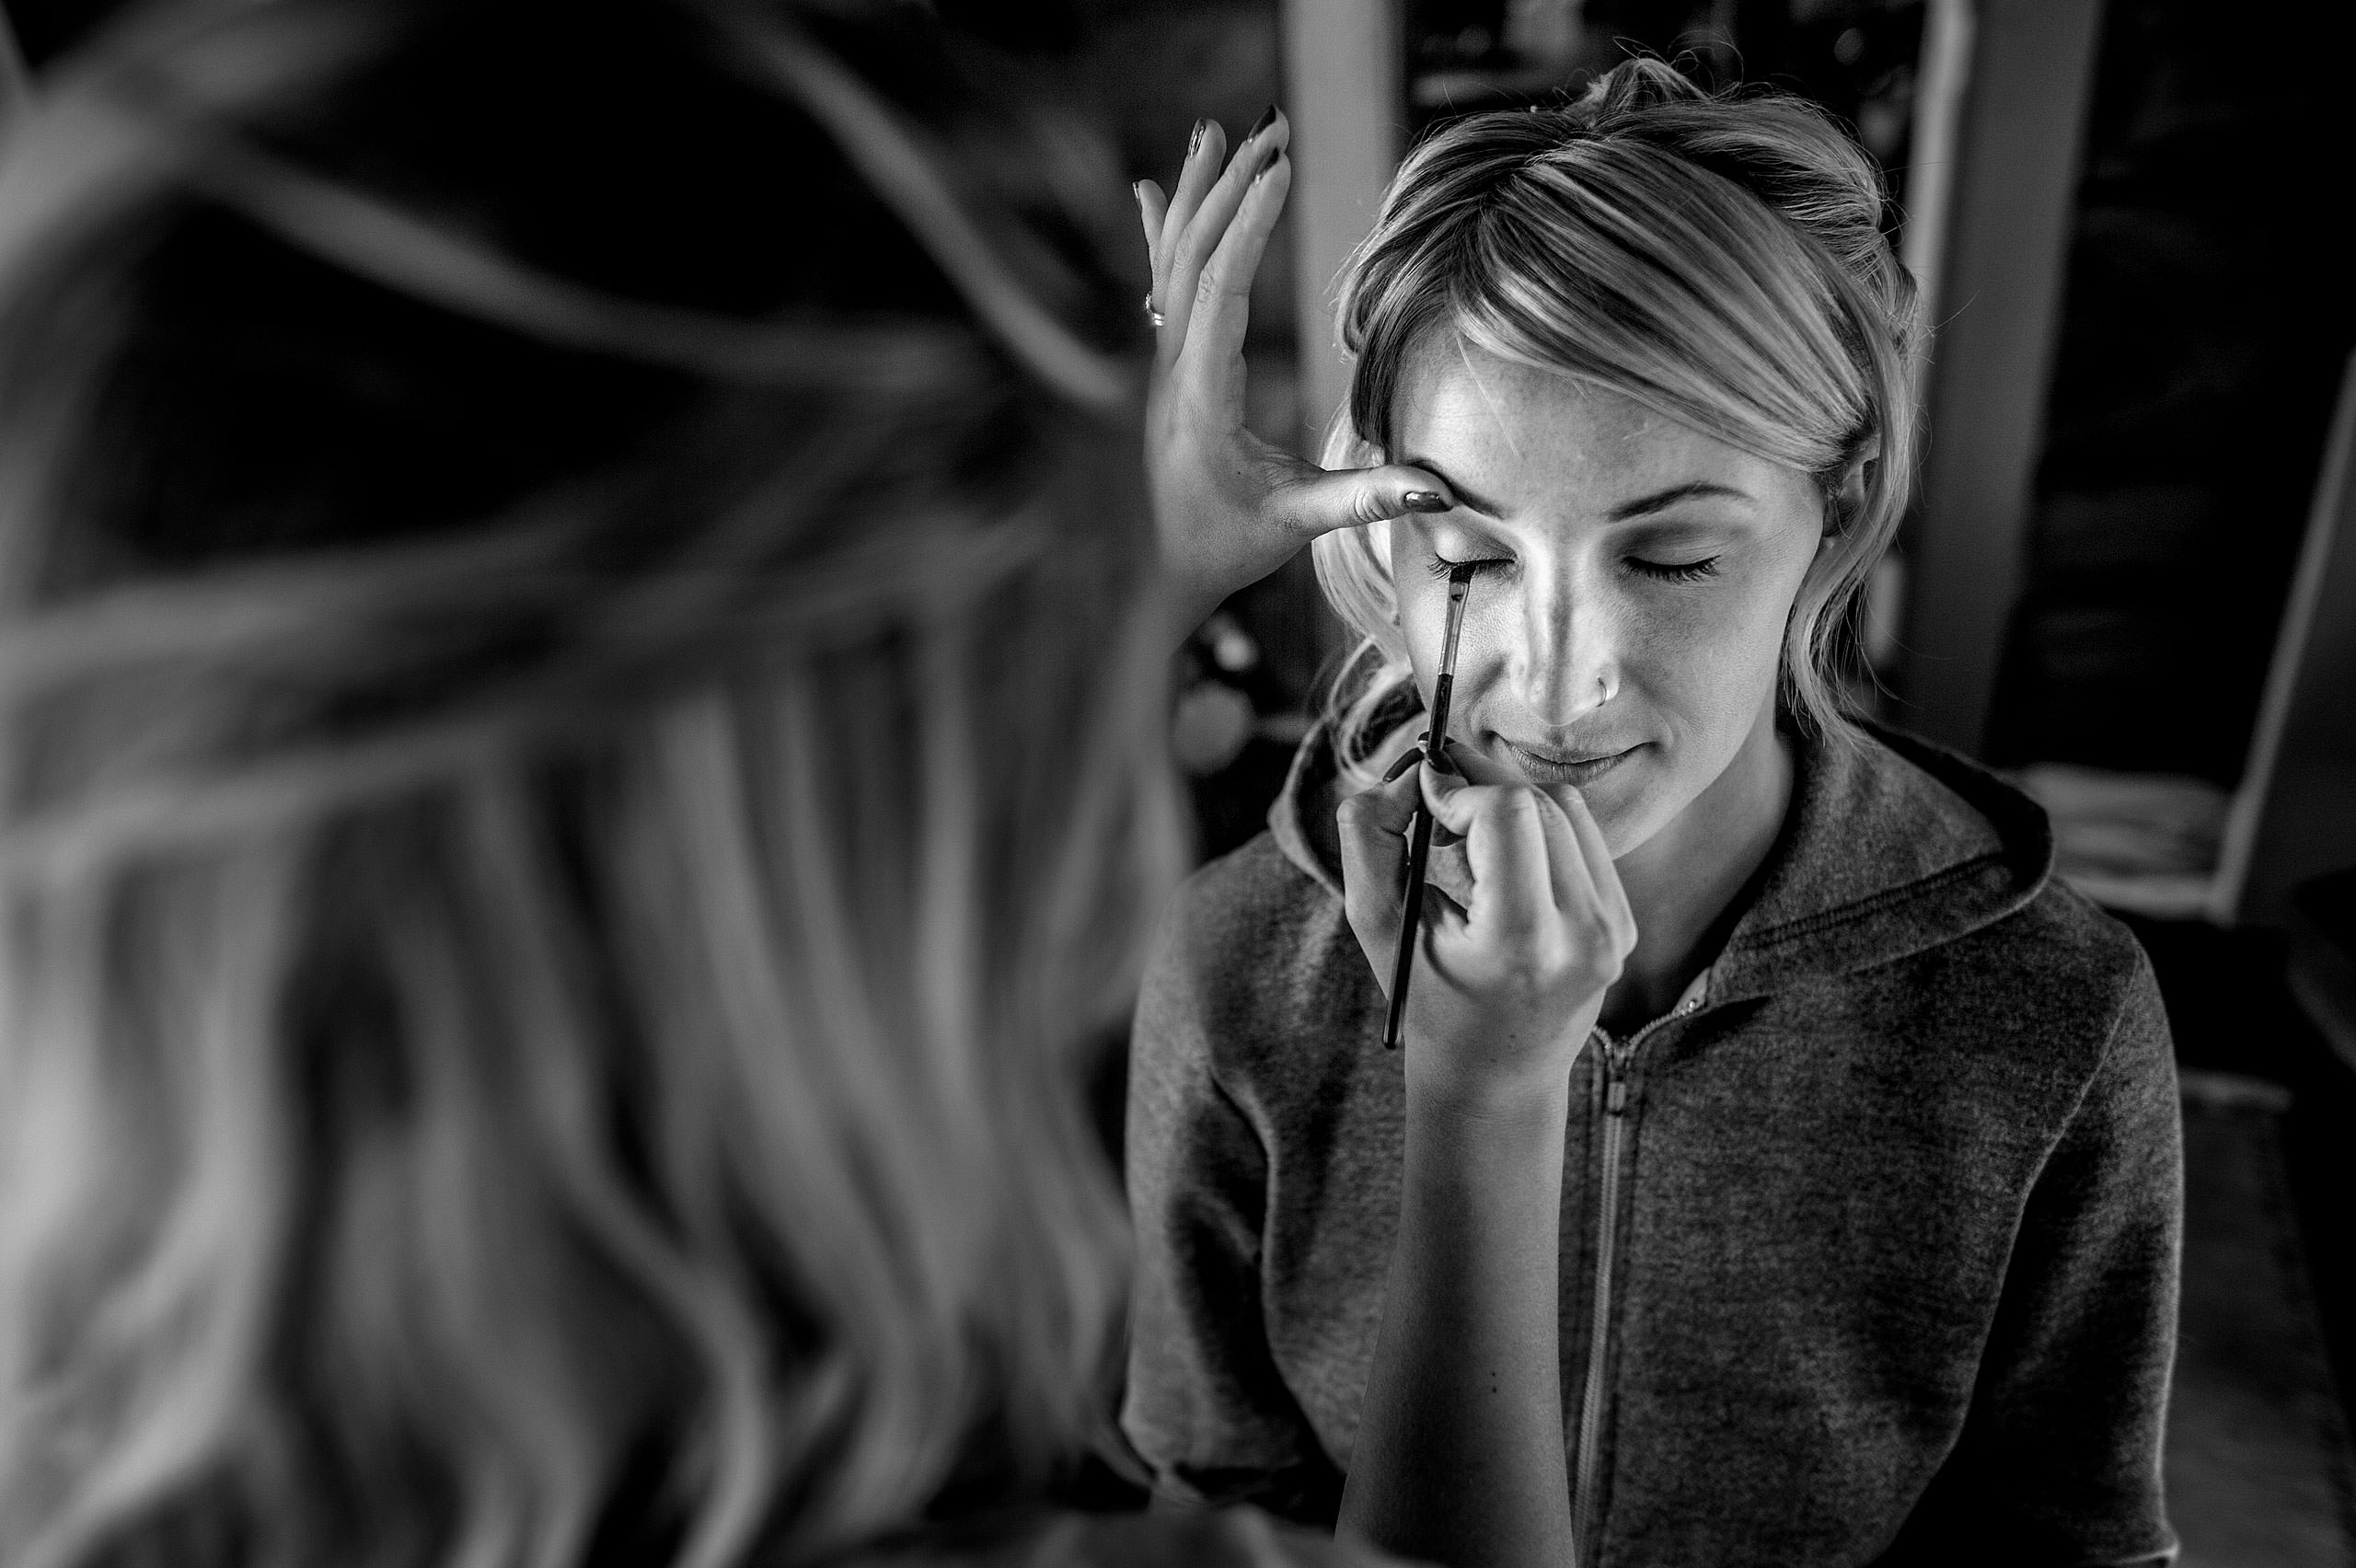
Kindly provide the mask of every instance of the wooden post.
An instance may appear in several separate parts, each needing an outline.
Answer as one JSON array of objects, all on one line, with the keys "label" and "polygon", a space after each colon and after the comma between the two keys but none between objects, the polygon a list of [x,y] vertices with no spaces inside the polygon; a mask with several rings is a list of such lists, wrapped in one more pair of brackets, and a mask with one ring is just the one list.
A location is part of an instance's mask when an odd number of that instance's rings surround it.
[{"label": "wooden post", "polygon": [[2099,0],[1981,0],[1971,26],[1971,60],[1946,209],[1930,222],[1945,230],[1928,391],[1931,432],[1919,504],[1906,535],[1911,580],[1900,722],[1967,753],[1981,748],[2003,640],[2017,592],[2044,417],[2102,6]]},{"label": "wooden post", "polygon": [[1290,199],[1299,352],[1301,440],[1305,455],[1316,456],[1327,423],[1346,394],[1348,372],[1334,339],[1331,286],[1349,253],[1372,227],[1381,194],[1402,155],[1403,64],[1398,0],[1283,0],[1283,59],[1295,174]]},{"label": "wooden post", "polygon": [[29,110],[32,93],[31,79],[16,36],[12,21],[5,6],[0,5],[0,135],[20,115]]},{"label": "wooden post", "polygon": [[[1294,174],[1288,214],[1294,264],[1299,451],[1313,461],[1319,459],[1327,424],[1345,398],[1349,375],[1334,334],[1332,286],[1346,258],[1374,225],[1381,195],[1402,155],[1404,86],[1400,0],[1282,0],[1282,49],[1286,110],[1291,120]],[[1280,618],[1293,628],[1285,640],[1299,643],[1298,663],[1314,672],[1344,650],[1348,633],[1324,604],[1306,551],[1278,571],[1269,588],[1287,607]]]},{"label": "wooden post", "polygon": [[1977,18],[1974,0],[1928,0],[1918,68],[1910,158],[1905,189],[1906,218],[1901,237],[1901,259],[1917,283],[1928,320],[1940,320],[1943,282],[1953,208],[1958,142],[1963,127]]},{"label": "wooden post", "polygon": [[2351,357],[2336,409],[2300,559],[2295,569],[2244,772],[2227,820],[2210,914],[2220,922],[2281,925],[2287,912],[2287,895],[2299,882],[2356,863],[2356,357]]}]

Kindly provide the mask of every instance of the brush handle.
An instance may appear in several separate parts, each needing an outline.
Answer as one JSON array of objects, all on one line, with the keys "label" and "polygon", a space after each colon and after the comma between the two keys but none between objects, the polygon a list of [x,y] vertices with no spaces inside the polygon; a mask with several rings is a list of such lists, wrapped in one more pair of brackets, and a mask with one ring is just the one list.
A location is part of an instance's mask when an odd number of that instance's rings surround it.
[{"label": "brush handle", "polygon": [[[1411,821],[1407,882],[1383,1038],[1386,1050],[1396,1050],[1401,1043],[1404,1009],[1423,919],[1424,898],[1434,820],[1429,811],[1420,804]],[[1433,754],[1444,746],[1452,695],[1452,669],[1438,676],[1431,714],[1432,730],[1426,734]],[[1453,639],[1449,649],[1452,664]]]},{"label": "brush handle", "polygon": [[1383,1037],[1384,1048],[1395,1051],[1401,1043],[1403,1014],[1422,924],[1422,915],[1434,818],[1427,810],[1419,808],[1412,819],[1405,897]]},{"label": "brush handle", "polygon": [[[1404,1010],[1422,926],[1433,817],[1420,802],[1411,822],[1407,882],[1383,1036],[1384,1049],[1394,1050],[1400,1047]],[[1442,659],[1429,710],[1425,767],[1446,748],[1452,700],[1453,674],[1472,565],[1460,564],[1451,571],[1449,608],[1443,640]],[[1451,766],[1443,760],[1443,771]]]}]

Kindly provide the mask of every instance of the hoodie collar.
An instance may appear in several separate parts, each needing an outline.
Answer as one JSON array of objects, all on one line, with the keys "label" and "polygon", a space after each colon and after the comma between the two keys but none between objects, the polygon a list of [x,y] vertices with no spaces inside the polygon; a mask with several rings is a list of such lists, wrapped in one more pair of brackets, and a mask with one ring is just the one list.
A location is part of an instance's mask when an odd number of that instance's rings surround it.
[{"label": "hoodie collar", "polygon": [[[1807,976],[1854,973],[1940,945],[2010,915],[2035,898],[2051,874],[2052,839],[2044,813],[2028,798],[1958,754],[1900,732],[1867,725],[1853,745],[1796,733],[1794,801],[1776,844],[1751,885],[1750,902],[1709,972],[1708,998],[1713,1005],[1773,993]],[[1327,727],[1321,724],[1303,741],[1268,819],[1273,836],[1285,856],[1334,896],[1341,897],[1340,855],[1334,813],[1342,793]]]}]

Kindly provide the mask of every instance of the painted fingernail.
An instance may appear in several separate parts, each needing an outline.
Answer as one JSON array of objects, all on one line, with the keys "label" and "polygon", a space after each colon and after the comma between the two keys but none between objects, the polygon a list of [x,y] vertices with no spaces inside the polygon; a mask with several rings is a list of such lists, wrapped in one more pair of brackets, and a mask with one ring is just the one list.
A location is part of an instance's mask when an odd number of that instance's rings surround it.
[{"label": "painted fingernail", "polygon": [[1426,490],[1411,490],[1402,495],[1402,502],[1409,511],[1424,513],[1436,513],[1450,510],[1452,504],[1447,497],[1438,492]]},{"label": "painted fingernail", "polygon": [[1284,149],[1280,146],[1272,144],[1265,151],[1252,178],[1253,184],[1265,179],[1283,156]]},{"label": "painted fingernail", "polygon": [[1424,759],[1422,751],[1417,748],[1411,748],[1396,760],[1383,777],[1382,783],[1389,786]]},{"label": "painted fingernail", "polygon": [[1208,120],[1198,119],[1193,127],[1187,149],[1187,157],[1191,159],[1201,147],[1208,127]]},{"label": "painted fingernail", "polygon": [[1248,143],[1274,124],[1278,112],[1276,106],[1271,103],[1246,133],[1244,140]]},{"label": "painted fingernail", "polygon": [[1460,776],[1460,770],[1447,753],[1447,749],[1443,746],[1431,749],[1426,757],[1429,767],[1436,772],[1451,777]]},{"label": "painted fingernail", "polygon": [[1142,192],[1143,181],[1139,180],[1132,183],[1132,192],[1133,198],[1142,207]]}]

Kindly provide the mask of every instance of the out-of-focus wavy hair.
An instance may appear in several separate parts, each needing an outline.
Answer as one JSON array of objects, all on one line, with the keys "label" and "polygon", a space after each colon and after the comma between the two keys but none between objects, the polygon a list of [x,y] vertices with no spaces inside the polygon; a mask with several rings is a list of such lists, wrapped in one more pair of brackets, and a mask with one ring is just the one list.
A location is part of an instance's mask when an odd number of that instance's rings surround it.
[{"label": "out-of-focus wavy hair", "polygon": [[[1849,733],[1840,671],[1844,617],[1898,527],[1915,471],[1919,421],[1913,372],[1922,335],[1915,287],[1884,238],[1885,191],[1869,157],[1819,109],[1789,95],[1751,91],[1708,95],[1661,62],[1641,58],[1614,68],[1568,107],[1479,114],[1448,125],[1413,151],[1391,184],[1376,224],[1339,281],[1339,339],[1354,364],[1348,406],[1336,417],[1323,458],[1330,468],[1384,461],[1403,363],[1427,334],[1451,333],[1497,357],[1600,385],[1744,451],[1813,476],[1823,488],[1833,546],[1818,553],[1789,615],[1782,663],[1783,703],[1799,719],[1838,737]],[[1329,603],[1363,640],[1332,686],[1328,711],[1345,764],[1361,764],[1412,683],[1391,579],[1388,523],[1320,537],[1313,559]],[[1864,499],[1844,515],[1834,503],[1842,478],[1867,460]]]},{"label": "out-of-focus wavy hair", "polygon": [[1090,142],[1016,107],[987,63],[909,8],[614,0],[228,0],[143,17],[54,80],[0,161],[0,1551],[13,1566],[346,1564],[801,1562],[1050,1483],[1099,1430],[1126,1265],[1120,1209],[1077,1082],[1173,870],[1149,533],[1138,503],[1128,305],[1097,192],[1117,188]]}]

